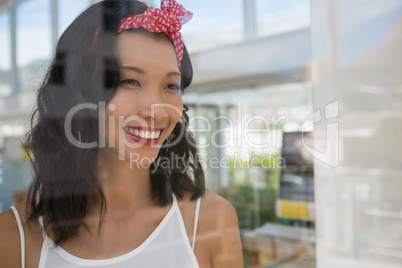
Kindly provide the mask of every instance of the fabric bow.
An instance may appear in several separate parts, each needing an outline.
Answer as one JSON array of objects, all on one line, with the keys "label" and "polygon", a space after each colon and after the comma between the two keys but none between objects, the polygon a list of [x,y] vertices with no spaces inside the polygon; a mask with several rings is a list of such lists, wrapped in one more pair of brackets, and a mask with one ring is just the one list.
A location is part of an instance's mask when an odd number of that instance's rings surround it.
[{"label": "fabric bow", "polygon": [[185,9],[185,8],[174,0],[162,0],[161,9],[154,9],[151,7],[146,10],[143,14],[129,16],[122,19],[116,31],[116,35],[126,29],[133,29],[142,27],[149,31],[157,33],[162,32],[166,34],[172,41],[175,47],[179,68],[180,68],[183,55],[183,43],[180,31],[183,24],[187,22],[192,18],[193,14]]}]

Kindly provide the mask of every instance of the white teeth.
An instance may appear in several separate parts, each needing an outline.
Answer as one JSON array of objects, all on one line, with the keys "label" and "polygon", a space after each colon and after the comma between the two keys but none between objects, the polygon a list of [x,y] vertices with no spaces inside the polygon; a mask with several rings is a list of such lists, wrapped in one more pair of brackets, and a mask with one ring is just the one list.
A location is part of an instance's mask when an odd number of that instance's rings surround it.
[{"label": "white teeth", "polygon": [[160,137],[161,131],[147,131],[135,129],[127,127],[123,127],[123,129],[124,131],[134,135],[138,136],[143,139],[155,139]]}]

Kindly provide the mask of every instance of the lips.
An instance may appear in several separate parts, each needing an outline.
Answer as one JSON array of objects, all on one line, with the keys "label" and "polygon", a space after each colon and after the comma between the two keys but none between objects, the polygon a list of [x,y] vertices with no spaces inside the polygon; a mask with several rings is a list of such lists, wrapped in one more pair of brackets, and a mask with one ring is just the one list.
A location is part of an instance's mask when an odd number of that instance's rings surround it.
[{"label": "lips", "polygon": [[135,142],[140,143],[144,145],[154,145],[158,143],[162,132],[164,128],[160,127],[146,127],[138,126],[140,127],[132,126],[124,126],[123,129],[127,135],[135,141]]}]

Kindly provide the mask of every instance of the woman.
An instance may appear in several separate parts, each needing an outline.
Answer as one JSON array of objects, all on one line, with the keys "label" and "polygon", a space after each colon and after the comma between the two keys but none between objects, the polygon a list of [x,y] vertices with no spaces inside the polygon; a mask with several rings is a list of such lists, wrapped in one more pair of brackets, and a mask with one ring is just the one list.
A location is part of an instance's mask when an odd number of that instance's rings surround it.
[{"label": "woman", "polygon": [[191,83],[192,67],[186,50],[182,44],[180,32],[181,25],[191,18],[192,14],[172,0],[163,1],[162,10],[149,8],[137,1],[113,1],[109,0],[94,5],[80,15],[63,34],[58,43],[55,57],[38,95],[36,112],[32,120],[34,126],[26,139],[31,148],[35,177],[28,194],[27,202],[4,212],[0,216],[0,262],[2,267],[233,267],[242,267],[242,253],[236,213],[228,202],[204,188],[204,176],[193,139],[187,129],[188,119],[182,101],[183,90]]}]

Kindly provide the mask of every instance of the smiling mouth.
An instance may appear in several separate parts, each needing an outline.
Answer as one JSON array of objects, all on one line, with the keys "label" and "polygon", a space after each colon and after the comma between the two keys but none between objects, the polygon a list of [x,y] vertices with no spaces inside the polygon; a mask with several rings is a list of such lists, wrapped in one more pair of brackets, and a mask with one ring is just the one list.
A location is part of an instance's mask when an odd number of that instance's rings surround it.
[{"label": "smiling mouth", "polygon": [[141,139],[151,141],[151,140],[155,140],[159,138],[162,131],[163,130],[152,130],[154,131],[149,130],[139,129],[128,127],[123,127],[123,129],[127,134],[136,136],[137,137]]}]

